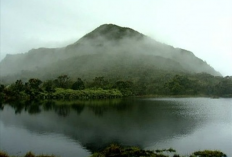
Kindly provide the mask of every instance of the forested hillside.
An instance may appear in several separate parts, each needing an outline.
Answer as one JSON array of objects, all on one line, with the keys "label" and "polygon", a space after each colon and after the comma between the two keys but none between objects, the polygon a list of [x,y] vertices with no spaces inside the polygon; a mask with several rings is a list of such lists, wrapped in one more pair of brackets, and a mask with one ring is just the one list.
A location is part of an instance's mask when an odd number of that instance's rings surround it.
[{"label": "forested hillside", "polygon": [[196,57],[192,52],[167,45],[158,42],[132,29],[111,24],[106,24],[100,26],[80,39],[76,42],[63,48],[45,48],[33,49],[26,53],[14,55],[8,55],[1,61],[0,66],[1,73],[0,78],[2,83],[12,83],[17,79],[21,79],[25,81],[31,78],[38,78],[42,80],[53,79],[60,75],[66,74],[73,78],[78,77],[85,79],[91,79],[97,76],[103,76],[106,78],[117,78],[124,79],[128,78],[139,79],[142,73],[152,73],[151,76],[158,77],[157,75],[162,71],[162,73],[186,73],[191,74],[204,72],[216,76],[220,76],[220,74],[204,61]]},{"label": "forested hillside", "polygon": [[208,64],[195,56],[192,52],[167,45],[158,42],[130,28],[122,27],[111,24],[104,24],[84,36],[76,42],[63,48],[57,48],[49,49],[45,48],[35,49],[23,54],[9,55],[0,63],[1,73],[0,77],[1,89],[1,98],[8,99],[28,98],[32,99],[37,98],[76,98],[80,99],[99,98],[111,98],[129,96],[154,95],[161,96],[179,95],[214,96],[232,97],[232,78],[228,76],[224,78]]}]

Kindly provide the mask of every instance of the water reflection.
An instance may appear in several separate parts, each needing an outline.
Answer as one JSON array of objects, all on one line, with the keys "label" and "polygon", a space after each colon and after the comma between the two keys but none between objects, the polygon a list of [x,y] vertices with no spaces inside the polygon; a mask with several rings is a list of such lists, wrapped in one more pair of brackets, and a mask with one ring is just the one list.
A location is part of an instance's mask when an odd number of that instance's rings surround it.
[{"label": "water reflection", "polygon": [[[200,127],[205,125],[210,119],[208,115],[213,104],[203,99],[196,104],[192,104],[192,101],[174,101],[170,99],[165,100],[137,99],[116,99],[118,100],[92,101],[61,101],[21,102],[9,103],[9,105],[2,106],[3,111],[1,111],[1,120],[6,126],[9,125],[16,127],[25,129],[38,134],[44,134],[49,135],[58,134],[63,136],[67,139],[71,139],[77,143],[81,144],[83,148],[93,152],[102,148],[111,143],[118,143],[124,145],[134,145],[142,147],[146,147],[175,137],[186,136],[192,133]],[[66,145],[63,151],[70,146]],[[12,113],[12,108],[14,109],[14,113]],[[26,139],[31,137],[22,137]]]},{"label": "water reflection", "polygon": [[[30,114],[37,114],[41,112],[42,110],[45,111],[54,111],[59,115],[63,117],[69,116],[70,110],[74,110],[79,114],[83,111],[84,107],[87,107],[88,109],[93,111],[96,116],[102,116],[104,112],[105,112],[109,109],[124,110],[127,105],[122,104],[122,99],[112,99],[110,100],[101,100],[81,101],[51,101],[53,100],[45,101],[25,101],[11,102],[7,104],[13,108],[14,108],[15,112],[15,114],[19,114],[23,111],[25,111],[29,113]],[[2,103],[1,105],[2,111],[4,107]]]},{"label": "water reflection", "polygon": [[3,110],[4,108],[4,106],[2,102],[0,102],[0,110]]}]

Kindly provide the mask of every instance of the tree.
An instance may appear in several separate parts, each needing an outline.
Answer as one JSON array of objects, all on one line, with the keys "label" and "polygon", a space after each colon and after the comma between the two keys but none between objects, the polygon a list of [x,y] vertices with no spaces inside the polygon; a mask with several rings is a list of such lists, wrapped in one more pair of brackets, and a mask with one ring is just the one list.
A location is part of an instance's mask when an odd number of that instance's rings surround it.
[{"label": "tree", "polygon": [[134,84],[130,81],[117,81],[115,84],[116,88],[120,89],[118,90],[125,89],[131,89],[133,85]]},{"label": "tree", "polygon": [[187,89],[190,87],[190,83],[191,84],[189,79],[185,76],[176,75],[164,86],[168,87],[168,88],[170,92],[170,94],[177,95],[184,94],[188,94],[190,93],[186,93]]},{"label": "tree", "polygon": [[11,90],[14,94],[15,92],[15,96],[16,95],[20,94],[18,93],[24,90],[24,86],[22,81],[21,80],[17,80],[16,82],[10,85],[9,90]]},{"label": "tree", "polygon": [[104,77],[95,77],[92,84],[92,87],[100,88],[104,88],[108,83],[109,82],[105,80]]},{"label": "tree", "polygon": [[232,78],[228,77],[226,77],[221,80],[223,81],[218,82],[220,83],[216,85],[217,94],[221,96],[232,96]]},{"label": "tree", "polygon": [[69,77],[66,75],[60,75],[62,76],[58,76],[58,77],[55,81],[55,82],[57,86],[57,87],[64,88],[68,88],[69,82]]},{"label": "tree", "polygon": [[3,100],[4,96],[4,92],[5,86],[1,84],[0,85],[0,98],[1,100],[0,101]]},{"label": "tree", "polygon": [[133,82],[129,81],[118,81],[115,83],[115,87],[120,90],[123,95],[126,96],[133,95],[132,89],[133,87]]},{"label": "tree", "polygon": [[29,95],[30,95],[30,99],[32,99],[37,98],[35,97],[40,94],[38,93],[42,91],[42,89],[40,87],[40,86],[42,83],[42,81],[38,79],[34,78],[30,78],[32,79],[29,79],[29,81],[25,83],[25,93]]},{"label": "tree", "polygon": [[46,92],[50,94],[54,92],[55,92],[55,88],[52,80],[49,80],[45,82],[44,81],[43,86]]},{"label": "tree", "polygon": [[80,79],[82,78],[78,78],[76,82],[74,82],[73,86],[72,84],[72,89],[77,90],[81,90],[85,89],[85,87],[84,82]]},{"label": "tree", "polygon": [[39,87],[42,83],[42,81],[38,79],[34,78],[31,78],[28,82],[29,87],[32,89],[38,90],[41,88]]},{"label": "tree", "polygon": [[17,80],[15,83],[14,87],[17,92],[23,91],[24,90],[24,86],[22,81],[21,80]]},{"label": "tree", "polygon": [[0,84],[0,93],[2,93],[4,91],[5,87],[4,85]]}]

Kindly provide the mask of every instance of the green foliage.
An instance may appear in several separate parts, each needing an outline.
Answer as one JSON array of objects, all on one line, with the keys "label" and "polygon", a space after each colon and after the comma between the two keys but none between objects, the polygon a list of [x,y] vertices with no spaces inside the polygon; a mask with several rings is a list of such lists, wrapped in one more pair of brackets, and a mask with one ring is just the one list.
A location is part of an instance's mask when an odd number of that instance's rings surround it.
[{"label": "green foliage", "polygon": [[41,91],[42,93],[42,88],[41,90],[40,86],[42,83],[42,81],[38,79],[34,78],[32,78],[26,83],[25,84],[25,92],[28,96],[29,94],[30,99],[36,99],[39,95]]},{"label": "green foliage", "polygon": [[80,79],[82,78],[78,78],[76,82],[74,82],[73,86],[72,84],[72,89],[77,90],[81,90],[85,89],[85,87],[84,82]]},{"label": "green foliage", "polygon": [[43,84],[43,87],[45,91],[49,94],[53,93],[54,91],[55,93],[55,86],[52,80],[47,80],[49,81],[45,81]]},{"label": "green foliage", "polygon": [[68,75],[60,75],[62,76],[58,76],[57,79],[53,82],[55,82],[57,87],[64,88],[68,88],[68,86],[70,82],[70,80],[68,79],[70,79]]},{"label": "green foliage", "polygon": [[232,77],[217,77],[207,74],[203,73],[199,74],[181,74],[175,75],[172,73],[169,74],[165,73],[156,73],[156,75],[149,75],[152,73],[150,71],[142,72],[140,77],[127,78],[125,82],[122,78],[106,79],[102,76],[100,77],[96,77],[91,81],[83,81],[80,77],[74,82],[72,83],[67,75],[63,75],[54,80],[50,80],[42,82],[41,80],[34,78],[30,79],[24,85],[21,80],[18,80],[14,83],[8,86],[0,85],[0,96],[2,100],[27,98],[32,99],[99,99],[114,98],[132,96],[150,95],[161,96],[198,96],[221,97],[232,97]]},{"label": "green foliage", "polygon": [[27,84],[28,87],[35,90],[39,90],[40,87],[39,87],[42,83],[42,81],[38,79],[34,78],[33,78],[29,79],[29,80]]},{"label": "green foliage", "polygon": [[5,86],[2,84],[0,84],[0,92],[2,93],[4,90]]},{"label": "green foliage", "polygon": [[112,156],[117,157],[169,157],[163,154],[155,153],[152,151],[147,150],[143,150],[137,147],[122,147],[118,145],[113,144],[111,145],[103,150],[103,151],[96,153],[95,153],[90,157],[108,157]]},{"label": "green foliage", "polygon": [[1,101],[4,100],[4,96],[5,96],[4,92],[5,86],[1,84],[0,85],[0,99]]},{"label": "green foliage", "polygon": [[133,82],[129,81],[117,81],[114,86],[115,88],[119,89],[124,96],[129,96],[133,95],[133,86],[134,86]]},{"label": "green foliage", "polygon": [[160,150],[160,149],[155,150],[155,152],[159,153],[166,152],[175,152],[177,151],[172,148],[168,148],[170,149],[164,149]]},{"label": "green foliage", "polygon": [[96,89],[92,89],[78,90],[66,89],[60,88],[56,88],[56,92],[52,96],[61,99],[101,99],[114,98],[118,98],[123,96],[121,92],[120,91],[116,89],[104,90],[100,88]]},{"label": "green foliage", "polygon": [[25,157],[35,157],[35,155],[31,152],[27,152],[29,153],[26,153]]},{"label": "green foliage", "polygon": [[104,77],[95,77],[92,82],[90,86],[92,88],[101,88],[106,89],[107,85],[109,84],[108,81],[105,80]]},{"label": "green foliage", "polygon": [[182,95],[187,94],[185,95],[191,94],[195,94],[188,91],[191,91],[192,86],[193,82],[190,81],[188,77],[181,75],[175,75],[170,81],[166,83],[166,86],[169,90],[170,94],[175,95]]},{"label": "green foliage", "polygon": [[219,82],[216,86],[217,90],[218,89],[217,91],[217,95],[230,96],[232,96],[232,77],[228,77],[228,76],[224,78],[223,77],[222,81]]},{"label": "green foliage", "polygon": [[[95,153],[90,157],[111,157],[109,156],[116,157],[170,157],[167,155],[161,154],[164,152],[168,152],[172,153],[176,152],[175,150],[171,148],[169,149],[156,150],[155,152],[147,150],[144,150],[137,147],[124,147],[117,145],[113,144],[111,145],[100,152],[96,153]],[[227,156],[223,153],[219,151],[216,151],[207,150],[203,151],[199,151],[195,152],[191,155],[188,157],[225,157]],[[180,155],[176,154],[174,154],[173,157],[180,157]]]},{"label": "green foliage", "polygon": [[[172,152],[176,152],[172,149],[163,149],[155,152],[148,150],[144,150],[137,147],[123,147],[115,144],[111,144],[111,145],[107,147],[103,150],[102,151],[93,153],[90,157],[170,157],[167,155],[162,154],[162,152],[167,151]],[[218,151],[206,150],[204,151],[199,151],[192,153],[193,154],[188,157],[227,157],[225,153]],[[35,155],[31,152],[27,152],[24,156],[21,157],[56,157],[52,155]],[[10,157],[7,153],[0,151],[0,157]],[[174,154],[173,157],[180,157],[180,155],[176,154]],[[189,156],[184,156],[187,157]]]},{"label": "green foliage", "polygon": [[24,86],[22,81],[21,80],[17,80],[14,85],[13,83],[11,86],[11,88],[12,90],[18,93],[24,90]]},{"label": "green foliage", "polygon": [[193,155],[197,156],[198,157],[226,157],[226,153],[225,155],[224,153],[219,151],[206,150],[204,151],[198,151],[193,153]]}]

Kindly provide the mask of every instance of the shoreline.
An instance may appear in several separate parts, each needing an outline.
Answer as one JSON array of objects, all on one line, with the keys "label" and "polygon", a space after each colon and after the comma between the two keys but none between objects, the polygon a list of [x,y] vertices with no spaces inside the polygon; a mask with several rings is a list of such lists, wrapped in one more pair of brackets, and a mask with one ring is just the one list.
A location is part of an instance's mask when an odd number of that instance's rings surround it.
[{"label": "shoreline", "polygon": [[3,102],[20,101],[40,101],[42,100],[47,101],[51,100],[52,101],[76,101],[78,100],[83,101],[100,100],[107,100],[120,99],[137,98],[209,98],[213,99],[228,98],[232,98],[232,96],[217,96],[199,95],[147,95],[129,96],[106,96],[102,95],[101,97],[95,97],[87,96],[76,98],[78,97],[60,97],[52,96],[48,98],[41,97],[33,99],[31,99],[28,97],[13,98],[3,99],[2,103]]}]

